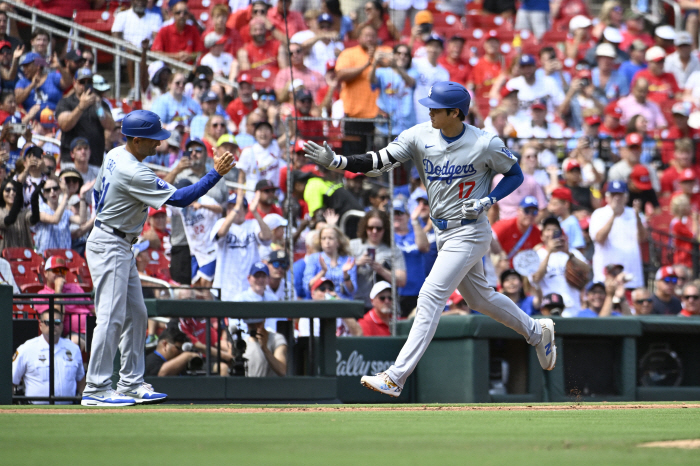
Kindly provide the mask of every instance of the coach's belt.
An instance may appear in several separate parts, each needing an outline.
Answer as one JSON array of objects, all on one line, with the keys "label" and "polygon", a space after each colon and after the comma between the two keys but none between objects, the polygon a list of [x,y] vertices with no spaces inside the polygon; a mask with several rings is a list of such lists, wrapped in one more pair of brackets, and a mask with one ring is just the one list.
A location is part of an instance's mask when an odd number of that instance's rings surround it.
[{"label": "coach's belt", "polygon": [[111,233],[125,240],[131,244],[135,244],[139,236],[125,233],[120,230],[108,226],[104,224],[99,220],[95,220],[95,226],[109,233]]},{"label": "coach's belt", "polygon": [[465,225],[474,223],[479,219],[469,219],[455,220],[441,219],[437,219],[430,217],[433,224],[435,226],[440,230],[446,230]]}]

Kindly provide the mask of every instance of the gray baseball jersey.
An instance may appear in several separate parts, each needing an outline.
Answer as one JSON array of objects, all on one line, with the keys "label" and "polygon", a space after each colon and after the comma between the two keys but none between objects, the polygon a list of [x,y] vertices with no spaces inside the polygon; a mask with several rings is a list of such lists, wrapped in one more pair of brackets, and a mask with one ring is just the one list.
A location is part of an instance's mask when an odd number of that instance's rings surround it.
[{"label": "gray baseball jersey", "polygon": [[105,158],[98,174],[94,189],[95,202],[97,215],[96,219],[108,226],[118,229],[127,234],[140,235],[148,214],[148,207],[159,208],[167,201],[176,190],[173,186],[158,178],[153,171],[138,161],[123,145],[110,151]]},{"label": "gray baseball jersey", "polygon": [[517,160],[499,137],[466,124],[465,133],[455,142],[449,143],[443,138],[438,129],[433,128],[429,121],[415,126],[402,132],[386,149],[394,158],[401,162],[413,160],[427,189],[431,214],[435,218],[453,220],[462,219],[462,205],[465,199],[479,199],[489,196],[492,180],[497,173],[507,173]]}]

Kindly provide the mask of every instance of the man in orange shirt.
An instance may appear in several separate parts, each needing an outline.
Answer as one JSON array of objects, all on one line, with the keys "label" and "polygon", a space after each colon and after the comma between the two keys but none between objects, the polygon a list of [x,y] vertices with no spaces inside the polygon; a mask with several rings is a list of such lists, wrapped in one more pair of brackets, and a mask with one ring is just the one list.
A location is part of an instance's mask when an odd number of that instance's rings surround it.
[{"label": "man in orange shirt", "polygon": [[[359,33],[358,45],[344,50],[337,59],[335,68],[338,81],[342,84],[340,95],[344,108],[345,116],[351,118],[376,118],[378,111],[376,102],[379,91],[372,91],[369,77],[374,59],[381,59],[383,53],[390,53],[388,48],[377,50],[377,31],[372,25],[366,24]],[[367,151],[374,132],[374,122],[361,122],[345,121],[345,127],[346,139],[343,143],[343,154],[361,154]]]},{"label": "man in orange shirt", "polygon": [[485,55],[479,59],[477,63],[471,71],[470,88],[474,91],[475,97],[483,97],[488,98],[490,90],[494,81],[500,74],[502,70],[502,64],[501,57],[499,53],[499,39],[494,37],[489,37],[484,44]]},{"label": "man in orange shirt", "polygon": [[185,0],[171,0],[170,5],[174,20],[173,23],[163,27],[159,30],[154,40],[151,50],[159,52],[178,60],[193,63],[204,48],[200,32],[196,26],[187,24],[188,12],[187,4]]},{"label": "man in orange shirt", "polygon": [[647,99],[662,105],[673,100],[680,95],[680,89],[673,74],[664,71],[664,65],[666,53],[661,47],[655,46],[648,49],[645,55],[645,59],[648,63],[648,68],[638,71],[633,78],[632,87],[638,79],[646,79],[649,84],[649,90]]},{"label": "man in orange shirt", "polygon": [[451,81],[465,85],[469,79],[471,69],[471,65],[460,58],[465,44],[465,39],[458,35],[451,37],[447,43],[446,52],[438,59],[438,63],[444,67],[449,72]]}]

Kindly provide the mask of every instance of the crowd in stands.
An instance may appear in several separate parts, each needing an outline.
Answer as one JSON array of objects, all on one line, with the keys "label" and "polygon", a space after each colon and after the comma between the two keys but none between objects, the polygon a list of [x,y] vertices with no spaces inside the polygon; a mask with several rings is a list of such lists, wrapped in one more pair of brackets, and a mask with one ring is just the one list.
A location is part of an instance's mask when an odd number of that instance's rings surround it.
[{"label": "crowd in stands", "polygon": [[[353,299],[364,301],[368,314],[360,321],[338,320],[338,335],[387,335],[392,308],[391,280],[393,274],[402,318],[415,312],[418,293],[438,254],[426,190],[416,167],[405,166],[393,171],[395,190],[390,192],[386,181],[309,165],[303,154],[304,140],[325,141],[345,156],[380,148],[408,127],[429,121],[428,110],[417,103],[437,81],[452,80],[467,86],[473,96],[466,122],[502,137],[526,174],[522,186],[488,212],[494,233],[491,254],[484,258],[488,281],[520,305],[524,312],[586,317],[657,314],[700,315],[697,275],[700,198],[700,63],[698,53],[697,10],[687,9],[684,23],[673,26],[664,14],[656,24],[636,8],[626,9],[616,0],[601,3],[523,0],[517,9],[514,2],[424,1],[253,0],[90,2],[32,2],[40,10],[70,19],[75,11],[106,12],[112,35],[143,49],[139,77],[132,61],[124,66],[131,91],[127,100],[112,99],[116,85],[101,74],[94,51],[67,47],[46,31],[9,21],[10,4],[0,4],[0,141],[2,196],[0,200],[0,278],[20,291],[52,292],[90,290],[92,285],[79,259],[96,215],[91,190],[105,153],[124,142],[120,121],[133,107],[153,110],[172,134],[147,161],[165,181],[182,188],[199,180],[213,165],[213,158],[228,150],[238,155],[237,167],[206,195],[187,208],[151,209],[135,254],[147,297],[162,296],[153,286],[181,285],[220,289],[220,299],[233,301]],[[566,270],[572,260],[592,274],[585,285],[567,280]],[[463,315],[473,312],[457,290],[444,311]],[[148,49],[183,63],[181,69],[146,57]],[[179,330],[192,339],[203,323],[182,321]],[[176,329],[169,328],[163,351],[183,342]],[[271,336],[276,343],[255,357],[267,360],[282,343]],[[155,344],[158,324],[151,324],[149,341]],[[309,323],[299,323],[299,335],[311,333]],[[273,360],[269,373],[284,373]],[[661,244],[650,257],[648,243]]]}]

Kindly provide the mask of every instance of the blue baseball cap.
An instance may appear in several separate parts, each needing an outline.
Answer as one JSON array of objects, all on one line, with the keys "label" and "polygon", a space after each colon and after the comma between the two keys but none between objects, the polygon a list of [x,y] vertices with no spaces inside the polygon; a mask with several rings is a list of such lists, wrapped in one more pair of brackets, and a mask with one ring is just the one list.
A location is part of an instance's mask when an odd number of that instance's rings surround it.
[{"label": "blue baseball cap", "polygon": [[420,177],[418,170],[416,166],[413,166],[410,172],[411,179],[419,179]]},{"label": "blue baseball cap", "polygon": [[255,262],[251,267],[249,272],[249,276],[254,276],[255,274],[260,272],[265,273],[265,275],[269,276],[269,269],[267,265],[262,262]]},{"label": "blue baseball cap", "polygon": [[529,55],[525,54],[527,55],[523,55],[520,59],[519,65],[522,66],[535,66],[536,62],[533,56]]},{"label": "blue baseball cap", "polygon": [[44,58],[39,54],[35,52],[29,52],[22,57],[20,63],[19,61],[19,66],[27,65],[28,64],[35,63],[41,66],[45,66],[48,64]]},{"label": "blue baseball cap", "polygon": [[533,207],[535,208],[539,208],[539,205],[537,200],[536,197],[532,196],[525,196],[521,201],[519,205],[520,207],[524,209]]},{"label": "blue baseball cap", "polygon": [[93,75],[92,70],[89,68],[81,68],[76,71],[76,72],[74,77],[75,81],[80,81],[84,79],[92,79]]},{"label": "blue baseball cap", "polygon": [[186,141],[185,148],[187,149],[191,146],[189,145],[196,144],[200,145],[205,148],[207,148],[206,147],[203,141],[199,138],[190,138]]},{"label": "blue baseball cap", "polygon": [[[236,204],[237,200],[237,193],[232,193],[234,194],[230,194],[228,198],[228,203],[231,204]],[[248,207],[248,203],[244,196],[243,202],[243,206],[246,210]]]},{"label": "blue baseball cap", "polygon": [[317,23],[326,22],[332,23],[334,21],[333,20],[332,16],[328,13],[321,13],[317,18]]},{"label": "blue baseball cap", "polygon": [[405,204],[402,199],[394,199],[392,205],[395,212],[407,213],[407,210]]},{"label": "blue baseball cap", "polygon": [[607,188],[607,192],[614,194],[615,193],[627,193],[628,191],[627,185],[625,182],[619,181],[613,181],[609,183]]},{"label": "blue baseball cap", "polygon": [[123,135],[130,137],[135,137],[146,138],[154,140],[166,140],[170,137],[171,133],[162,127],[162,123],[159,116],[151,111],[141,110],[135,110],[126,115],[123,120],[121,130]]},{"label": "blue baseball cap", "polygon": [[604,291],[605,289],[605,284],[599,281],[594,281],[589,283],[588,283],[585,288],[586,293],[587,292],[590,292],[594,287],[599,286],[603,288]]},{"label": "blue baseball cap", "polygon": [[15,115],[10,115],[4,120],[3,125],[6,124],[21,124],[22,122],[21,118]]},{"label": "blue baseball cap", "polygon": [[74,149],[80,145],[85,145],[89,147],[89,142],[86,138],[82,137],[76,137],[71,141],[70,146],[70,151],[74,150]]}]

